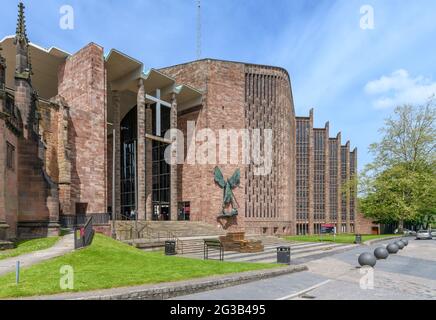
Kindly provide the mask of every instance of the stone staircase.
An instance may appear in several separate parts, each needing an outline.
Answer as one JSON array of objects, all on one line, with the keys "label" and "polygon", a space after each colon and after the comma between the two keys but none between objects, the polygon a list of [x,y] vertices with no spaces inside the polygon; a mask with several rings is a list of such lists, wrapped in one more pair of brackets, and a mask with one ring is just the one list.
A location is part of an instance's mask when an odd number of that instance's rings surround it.
[{"label": "stone staircase", "polygon": [[170,240],[176,240],[179,252],[197,252],[203,245],[203,239],[217,238],[227,233],[224,230],[216,228],[215,226],[200,222],[178,221],[158,221],[154,222],[138,221],[117,221],[116,226],[117,239],[141,249],[160,249],[165,245],[165,241]]},{"label": "stone staircase", "polygon": [[217,239],[220,237],[218,236],[211,236],[207,237],[185,238],[178,239],[177,244],[177,252],[179,255],[190,254],[203,254],[204,250],[204,240],[207,239]]},{"label": "stone staircase", "polygon": [[[258,240],[262,241],[265,247],[264,252],[252,253],[242,253],[229,251],[225,252],[225,261],[234,262],[265,263],[277,263],[277,247],[284,246],[291,248],[291,260],[292,264],[301,264],[324,257],[328,255],[332,255],[346,251],[357,247],[357,245],[351,244],[344,244],[328,242],[289,242],[279,238],[271,236],[248,236],[245,238],[252,240]],[[203,247],[191,245],[189,252],[185,251],[184,256],[190,258],[203,259]],[[219,259],[219,252],[214,250],[209,253],[209,259]],[[178,254],[182,254],[180,251]]]},{"label": "stone staircase", "polygon": [[[218,239],[219,235],[215,236],[206,237],[201,237],[183,238],[178,240],[177,245],[177,250],[178,254],[183,255],[197,255],[199,256],[203,254],[204,250],[204,239]],[[290,243],[284,240],[277,237],[271,236],[265,236],[247,235],[246,240],[261,241],[264,246],[272,247],[273,246],[277,247],[282,246],[289,246]]]},{"label": "stone staircase", "polygon": [[280,238],[273,236],[264,236],[258,235],[260,236],[255,235],[253,236],[247,236],[247,239],[257,241],[263,241],[261,242],[265,245],[263,246],[277,246],[275,247],[284,246],[289,246],[290,244],[290,242]]}]

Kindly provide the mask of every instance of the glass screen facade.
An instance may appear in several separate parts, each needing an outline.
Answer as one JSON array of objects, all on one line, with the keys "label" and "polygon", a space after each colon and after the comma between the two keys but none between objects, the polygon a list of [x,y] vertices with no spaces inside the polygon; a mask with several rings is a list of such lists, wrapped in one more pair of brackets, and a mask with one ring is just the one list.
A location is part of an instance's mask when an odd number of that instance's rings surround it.
[{"label": "glass screen facade", "polygon": [[337,221],[338,217],[338,191],[339,193],[338,186],[338,145],[339,143],[337,139],[330,139],[329,144],[330,169],[330,185],[329,189],[330,193],[330,210],[331,220]]},{"label": "glass screen facade", "polygon": [[135,106],[124,118],[121,123],[121,198],[121,212],[122,218],[130,217],[131,211],[136,210],[136,167],[137,163],[136,159],[137,149],[137,109]]},{"label": "glass screen facade", "polygon": [[318,221],[320,220],[324,220],[326,216],[325,191],[325,174],[326,170],[325,137],[325,129],[315,129],[314,132],[314,219]]},{"label": "glass screen facade", "polygon": [[297,119],[296,134],[296,154],[297,158],[296,165],[296,210],[297,220],[307,220],[309,213],[309,143],[311,126],[309,119]]}]

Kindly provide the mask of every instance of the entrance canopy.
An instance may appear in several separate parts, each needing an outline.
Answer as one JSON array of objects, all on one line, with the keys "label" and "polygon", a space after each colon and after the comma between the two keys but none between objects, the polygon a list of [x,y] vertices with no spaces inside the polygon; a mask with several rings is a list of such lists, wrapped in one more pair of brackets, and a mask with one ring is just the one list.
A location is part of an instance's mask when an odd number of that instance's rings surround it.
[{"label": "entrance canopy", "polygon": [[[32,78],[32,84],[41,98],[49,99],[57,95],[58,91],[58,72],[61,65],[70,54],[55,47],[48,49],[43,48],[30,42],[29,48],[33,73]],[[6,86],[10,88],[14,88],[14,82],[16,58],[16,47],[14,43],[15,36],[7,36],[0,41],[0,45],[2,49],[2,54],[6,60]]]},{"label": "entrance canopy", "polygon": [[[121,102],[120,118],[122,119],[137,103],[138,85],[139,80],[142,79],[144,83],[144,88],[146,95],[146,103],[151,104],[156,104],[158,109],[166,107],[171,107],[171,98],[173,94],[176,94],[178,109],[179,112],[200,105],[202,100],[202,93],[194,88],[187,85],[177,84],[175,79],[163,74],[155,69],[150,69],[144,72],[144,65],[137,60],[128,56],[117,50],[112,49],[106,59],[108,83],[112,92],[109,95],[115,91],[119,94]],[[113,105],[111,99],[108,99],[108,122],[113,123]],[[159,111],[155,116],[160,118]]]},{"label": "entrance canopy", "polygon": [[[155,104],[159,107],[169,107],[174,92],[177,96],[178,111],[183,111],[202,104],[202,93],[194,88],[187,85],[179,84],[173,79],[154,69],[144,72],[144,65],[139,61],[126,55],[118,50],[112,49],[105,59],[107,74],[108,89],[107,110],[108,123],[113,123],[112,91],[117,91],[121,100],[121,119],[137,104],[138,84],[139,80],[143,78],[146,97],[146,103]],[[40,98],[48,100],[58,94],[58,74],[60,66],[72,55],[66,51],[53,47],[46,49],[30,42],[29,48],[33,73],[32,78],[32,85],[38,93]],[[7,67],[6,72],[6,86],[14,89],[14,82],[16,58],[16,48],[14,42],[15,35],[4,37],[0,42],[2,54],[6,60]]]}]

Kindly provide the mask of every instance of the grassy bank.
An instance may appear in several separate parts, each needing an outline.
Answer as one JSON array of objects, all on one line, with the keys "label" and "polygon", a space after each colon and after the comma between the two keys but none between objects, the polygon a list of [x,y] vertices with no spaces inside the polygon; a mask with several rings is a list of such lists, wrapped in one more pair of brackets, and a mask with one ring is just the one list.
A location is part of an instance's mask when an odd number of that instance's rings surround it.
[{"label": "grassy bank", "polygon": [[[348,244],[353,244],[355,240],[355,234],[340,234],[335,237],[332,235],[315,235],[295,236],[285,237],[286,240],[290,241],[313,242],[332,242]],[[381,239],[396,236],[394,235],[362,235],[363,242],[376,239]]]},{"label": "grassy bank", "polygon": [[274,264],[262,264],[236,263],[213,261],[207,261],[177,257],[167,257],[160,253],[145,252],[97,234],[91,247],[36,265],[22,271],[20,285],[15,285],[15,274],[10,274],[0,277],[0,298],[42,295],[61,293],[66,292],[60,289],[60,267],[67,265],[72,266],[74,270],[74,292],[149,284],[178,281],[196,278],[278,267]]},{"label": "grassy bank", "polygon": [[51,247],[58,241],[59,241],[60,237],[49,237],[51,238],[46,238],[30,240],[21,241],[16,244],[16,248],[9,250],[4,251],[0,251],[0,260],[6,259],[29,253],[36,251],[47,249]]}]

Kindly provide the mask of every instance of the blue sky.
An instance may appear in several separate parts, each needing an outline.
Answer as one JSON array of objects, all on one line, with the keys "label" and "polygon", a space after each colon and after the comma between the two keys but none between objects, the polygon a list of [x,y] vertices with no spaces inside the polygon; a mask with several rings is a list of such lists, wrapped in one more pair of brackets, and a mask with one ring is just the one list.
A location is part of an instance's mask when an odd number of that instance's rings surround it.
[{"label": "blue sky", "polygon": [[[377,129],[383,126],[383,119],[391,113],[395,104],[424,102],[426,97],[436,90],[436,0],[409,1],[403,0],[203,0],[202,56],[207,57],[281,66],[287,69],[291,76],[297,115],[307,115],[310,108],[315,107],[315,125],[321,127],[330,120],[332,137],[341,129],[344,139],[351,139],[352,147],[359,147],[359,168],[372,159],[367,152],[369,144],[379,139]],[[157,68],[196,59],[196,0],[26,0],[28,32],[31,41],[45,47],[55,46],[72,53],[90,42],[95,42],[105,47],[106,51],[116,48],[144,62],[147,67]],[[1,0],[0,38],[15,32],[17,1]],[[75,30],[63,30],[59,27],[60,9],[62,5],[71,5],[74,10]],[[374,29],[362,29],[360,7],[370,4],[374,10]]]}]

